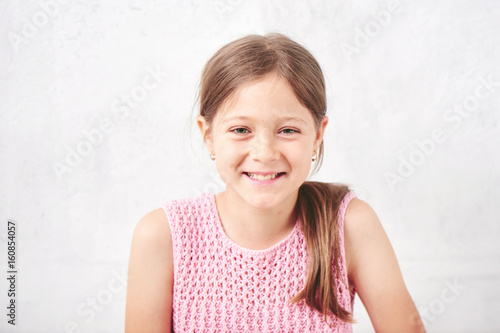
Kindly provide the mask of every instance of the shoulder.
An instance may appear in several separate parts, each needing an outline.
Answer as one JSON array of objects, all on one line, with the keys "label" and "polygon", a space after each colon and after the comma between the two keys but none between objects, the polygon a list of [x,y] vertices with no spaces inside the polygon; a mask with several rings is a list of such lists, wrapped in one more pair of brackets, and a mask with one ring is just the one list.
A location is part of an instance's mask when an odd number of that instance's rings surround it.
[{"label": "shoulder", "polygon": [[147,237],[155,237],[157,231],[160,231],[169,229],[168,220],[163,208],[159,208],[149,212],[143,216],[137,224],[135,228],[134,233]]},{"label": "shoulder", "polygon": [[371,319],[375,331],[394,332],[426,332],[419,321],[418,312],[406,288],[395,253],[378,217],[372,207],[362,200],[356,198],[351,200],[347,208],[345,218],[345,248],[347,271],[349,283],[357,292]]},{"label": "shoulder", "polygon": [[373,223],[375,218],[378,219],[374,210],[369,204],[362,200],[354,196],[349,202],[346,209],[344,220],[345,218],[346,228],[348,223],[350,227],[358,227],[364,224],[368,224]]},{"label": "shoulder", "polygon": [[[133,247],[138,248],[143,251],[148,252],[153,255],[167,254],[172,251],[171,233],[168,219],[163,209],[162,208],[158,208],[144,215],[136,225],[134,230],[133,239]],[[160,251],[157,250],[165,250],[168,252]]]},{"label": "shoulder", "polygon": [[344,217],[345,225],[345,232],[362,231],[366,231],[368,227],[368,229],[379,226],[380,222],[373,208],[369,204],[362,200],[354,196],[348,203],[346,208]]},{"label": "shoulder", "polygon": [[169,225],[165,212],[160,208],[147,213],[136,225],[133,236],[128,269],[126,310],[125,321],[126,332],[161,331],[169,331],[171,323],[173,285],[173,263],[172,244]]},{"label": "shoulder", "polygon": [[347,270],[350,276],[359,262],[360,257],[369,249],[380,246],[385,246],[389,245],[387,237],[380,221],[374,209],[368,203],[356,197],[351,199],[346,208],[344,219],[344,234]]},{"label": "shoulder", "polygon": [[176,199],[169,200],[163,203],[161,207],[169,219],[170,224],[175,221],[172,221],[183,217],[186,215],[200,214],[211,209],[214,199],[212,193],[201,193],[193,197]]}]

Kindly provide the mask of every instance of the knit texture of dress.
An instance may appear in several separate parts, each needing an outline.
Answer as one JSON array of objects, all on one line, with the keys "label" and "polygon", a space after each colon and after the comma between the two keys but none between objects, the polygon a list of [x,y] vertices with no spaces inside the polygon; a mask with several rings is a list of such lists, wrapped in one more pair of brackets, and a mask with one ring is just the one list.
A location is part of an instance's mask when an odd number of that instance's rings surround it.
[{"label": "knit texture of dress", "polygon": [[[228,238],[224,231],[219,218],[214,193],[203,193],[193,198],[168,201],[161,205],[167,216],[172,234],[174,278],[173,295],[173,330],[177,332],[352,332],[351,326],[332,315],[328,317],[327,324],[322,313],[306,305],[304,300],[293,304],[288,301],[303,289],[307,277],[308,257],[306,243],[299,218],[295,224],[294,229],[285,239],[265,250],[252,250],[244,248]],[[339,262],[340,272],[335,272],[338,300],[339,304],[346,310],[352,311],[355,291],[351,294],[345,283],[347,276],[345,263],[344,236],[343,228],[345,211],[350,200],[357,196],[352,192],[348,192],[340,203],[338,221],[341,256]]]}]

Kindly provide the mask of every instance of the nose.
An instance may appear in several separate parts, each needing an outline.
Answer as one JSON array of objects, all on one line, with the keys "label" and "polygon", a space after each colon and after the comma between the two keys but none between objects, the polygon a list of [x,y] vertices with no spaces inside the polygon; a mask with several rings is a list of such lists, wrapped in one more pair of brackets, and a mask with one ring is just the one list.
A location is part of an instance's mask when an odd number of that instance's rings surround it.
[{"label": "nose", "polygon": [[259,135],[256,135],[250,143],[250,157],[256,160],[263,162],[267,162],[275,160],[279,158],[279,150],[275,141],[274,136],[270,133],[259,133]]}]

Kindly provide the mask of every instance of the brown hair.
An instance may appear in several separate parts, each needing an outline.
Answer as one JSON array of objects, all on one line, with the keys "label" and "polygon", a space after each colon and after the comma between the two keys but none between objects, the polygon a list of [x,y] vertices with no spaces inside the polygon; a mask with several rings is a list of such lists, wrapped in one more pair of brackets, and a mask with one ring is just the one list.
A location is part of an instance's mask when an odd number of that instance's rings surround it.
[{"label": "brown hair", "polygon": [[[318,129],[326,112],[326,98],[324,78],[319,64],[309,51],[302,46],[281,34],[274,33],[263,36],[251,35],[236,40],[219,49],[207,63],[203,71],[200,86],[200,112],[210,127],[216,114],[225,101],[229,99],[244,84],[261,78],[268,74],[275,73],[286,80],[292,88],[298,100],[312,113]],[[352,322],[351,313],[339,305],[337,298],[340,286],[336,285],[335,277],[343,278],[339,275],[341,255],[339,241],[337,217],[341,200],[349,190],[347,186],[307,181],[300,186],[295,211],[301,218],[309,255],[309,269],[305,288],[290,301],[295,302],[303,300],[310,306],[327,315],[329,311],[343,321]],[[317,171],[322,163],[323,155],[323,143],[322,141],[313,171]],[[346,288],[348,282],[342,280]],[[335,276],[331,265],[335,268]]]}]

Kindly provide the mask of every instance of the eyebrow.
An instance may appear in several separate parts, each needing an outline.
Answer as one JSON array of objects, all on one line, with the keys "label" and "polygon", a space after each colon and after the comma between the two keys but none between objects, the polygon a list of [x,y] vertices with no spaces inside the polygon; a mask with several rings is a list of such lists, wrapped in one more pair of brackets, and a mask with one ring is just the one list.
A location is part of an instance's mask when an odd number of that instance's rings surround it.
[{"label": "eyebrow", "polygon": [[[229,118],[223,120],[221,123],[221,124],[225,124],[224,123],[236,120],[251,120],[251,118],[246,116],[237,116]],[[281,117],[283,118],[279,118],[279,120],[290,121],[296,121],[301,122],[307,125],[307,122],[304,120],[300,118],[296,117]]]}]

